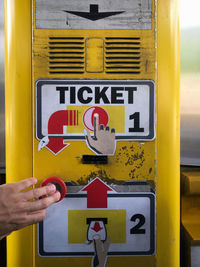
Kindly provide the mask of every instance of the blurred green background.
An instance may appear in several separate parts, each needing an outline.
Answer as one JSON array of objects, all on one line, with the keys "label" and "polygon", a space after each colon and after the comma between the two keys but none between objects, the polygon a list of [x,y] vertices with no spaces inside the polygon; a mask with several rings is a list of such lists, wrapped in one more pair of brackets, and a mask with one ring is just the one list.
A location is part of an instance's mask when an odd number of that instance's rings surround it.
[{"label": "blurred green background", "polygon": [[193,27],[189,28],[185,28],[181,30],[181,72],[183,75],[187,73],[200,73],[200,27]]}]

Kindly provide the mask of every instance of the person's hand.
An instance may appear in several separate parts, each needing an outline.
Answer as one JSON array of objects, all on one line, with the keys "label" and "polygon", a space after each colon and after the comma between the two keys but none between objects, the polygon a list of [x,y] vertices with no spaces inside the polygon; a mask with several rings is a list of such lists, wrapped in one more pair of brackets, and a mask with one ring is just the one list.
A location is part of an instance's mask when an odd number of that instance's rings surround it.
[{"label": "person's hand", "polygon": [[[45,218],[46,212],[46,208],[60,199],[60,193],[56,189],[55,185],[51,184],[40,188],[36,188],[23,192],[22,191],[36,184],[38,180],[35,178],[30,178],[16,183],[6,184],[0,185],[0,239],[14,231],[29,225],[34,224],[41,221]],[[42,195],[46,195],[46,198],[39,199]]]}]

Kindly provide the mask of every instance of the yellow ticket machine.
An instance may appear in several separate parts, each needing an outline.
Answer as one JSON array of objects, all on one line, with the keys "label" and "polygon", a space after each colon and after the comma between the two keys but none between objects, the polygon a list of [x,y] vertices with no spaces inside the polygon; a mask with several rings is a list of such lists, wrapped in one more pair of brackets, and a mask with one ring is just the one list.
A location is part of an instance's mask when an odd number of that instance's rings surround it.
[{"label": "yellow ticket machine", "polygon": [[92,1],[35,0],[31,1],[7,0],[6,5],[6,143],[7,182],[13,182],[32,176],[37,177],[40,182],[49,177],[60,178],[67,186],[67,193],[63,200],[48,208],[46,219],[37,225],[19,231],[8,237],[7,257],[8,267],[19,266],[41,267],[60,266],[141,266],[179,267],[179,48],[178,1],[131,0],[121,1]]}]

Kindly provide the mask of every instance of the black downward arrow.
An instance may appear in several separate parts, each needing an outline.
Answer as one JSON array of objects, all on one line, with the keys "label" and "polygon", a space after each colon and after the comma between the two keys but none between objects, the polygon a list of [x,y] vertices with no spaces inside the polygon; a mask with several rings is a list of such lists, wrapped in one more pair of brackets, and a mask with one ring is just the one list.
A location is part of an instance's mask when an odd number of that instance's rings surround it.
[{"label": "black downward arrow", "polygon": [[99,12],[99,5],[97,5],[91,4],[90,7],[90,12],[84,12],[74,11],[62,10],[65,12],[81,17],[94,21],[98,20],[115,15],[125,12],[126,11],[112,12]]}]

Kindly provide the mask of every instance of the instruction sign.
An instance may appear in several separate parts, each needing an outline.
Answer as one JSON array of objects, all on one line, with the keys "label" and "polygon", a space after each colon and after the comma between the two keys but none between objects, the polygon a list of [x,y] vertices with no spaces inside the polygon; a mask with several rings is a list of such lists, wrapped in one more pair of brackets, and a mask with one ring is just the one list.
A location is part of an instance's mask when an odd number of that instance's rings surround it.
[{"label": "instruction sign", "polygon": [[45,220],[39,224],[39,236],[38,240],[39,252],[40,256],[87,256],[94,255],[94,240],[98,239],[103,242],[109,239],[110,244],[108,252],[108,255],[150,255],[154,254],[155,246],[155,197],[154,193],[148,192],[122,192],[118,193],[98,178],[96,178],[77,193],[69,193],[62,201],[55,204],[48,208]]},{"label": "instruction sign", "polygon": [[35,0],[35,10],[36,18],[35,16],[36,28],[51,29],[125,29],[148,30],[152,29],[152,0],[123,0],[125,1],[117,0],[81,0],[83,1],[75,0],[70,0],[66,1],[60,0],[55,1],[51,0],[46,1],[42,0]]},{"label": "instruction sign", "polygon": [[60,151],[63,147],[64,140],[91,140],[90,135],[95,135],[97,130],[111,131],[114,135],[114,140],[151,140],[155,137],[154,84],[152,81],[135,81],[120,80],[116,81],[112,80],[38,80],[36,83],[36,138],[45,143],[45,138],[51,137],[51,143],[60,143]]}]

